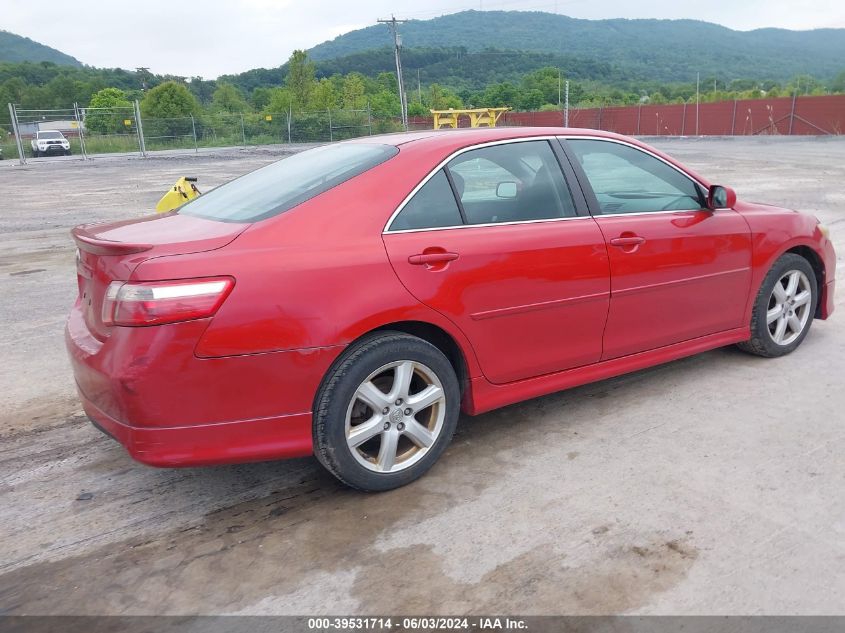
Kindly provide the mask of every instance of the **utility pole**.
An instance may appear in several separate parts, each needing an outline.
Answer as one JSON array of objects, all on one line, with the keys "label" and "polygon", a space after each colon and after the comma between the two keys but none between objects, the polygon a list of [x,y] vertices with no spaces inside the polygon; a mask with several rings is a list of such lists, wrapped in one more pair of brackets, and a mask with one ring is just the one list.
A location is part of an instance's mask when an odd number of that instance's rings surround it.
[{"label": "utility pole", "polygon": [[700,107],[699,109],[700,99],[700,73],[697,73],[696,92],[696,126],[695,133],[697,137],[699,134],[699,115]]},{"label": "utility pole", "polygon": [[565,85],[565,94],[564,117],[564,127],[569,127],[569,80],[566,80]]},{"label": "utility pole", "polygon": [[407,20],[397,20],[394,15],[389,19],[380,19],[376,21],[379,23],[384,23],[388,25],[393,36],[396,68],[401,111],[402,124],[406,131],[408,128],[407,100],[406,97],[402,72],[400,52],[401,43],[401,39],[398,32],[398,24],[404,23]]},{"label": "utility pole", "polygon": [[558,69],[558,109],[562,108],[561,107],[561,72],[559,68]]}]

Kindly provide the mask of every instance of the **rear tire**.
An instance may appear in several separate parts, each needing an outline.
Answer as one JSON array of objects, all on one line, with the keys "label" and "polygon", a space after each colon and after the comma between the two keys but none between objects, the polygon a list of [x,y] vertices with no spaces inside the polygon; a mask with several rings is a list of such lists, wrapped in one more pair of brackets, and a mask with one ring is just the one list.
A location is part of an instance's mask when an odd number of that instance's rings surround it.
[{"label": "rear tire", "polygon": [[754,303],[750,326],[752,338],[737,345],[743,351],[756,355],[769,358],[782,356],[791,353],[801,344],[810,329],[818,300],[817,282],[814,271],[807,260],[795,253],[786,253],[776,260],[764,279]]},{"label": "rear tire", "polygon": [[385,491],[405,485],[421,477],[438,459],[450,442],[458,419],[460,406],[460,388],[454,369],[442,352],[426,341],[403,333],[384,331],[365,338],[351,347],[331,369],[324,380],[315,402],[313,431],[314,451],[317,458],[330,472],[347,485],[365,491]]},{"label": "rear tire", "polygon": [[38,158],[40,156],[40,152],[37,150],[32,150],[32,155],[34,158]]}]

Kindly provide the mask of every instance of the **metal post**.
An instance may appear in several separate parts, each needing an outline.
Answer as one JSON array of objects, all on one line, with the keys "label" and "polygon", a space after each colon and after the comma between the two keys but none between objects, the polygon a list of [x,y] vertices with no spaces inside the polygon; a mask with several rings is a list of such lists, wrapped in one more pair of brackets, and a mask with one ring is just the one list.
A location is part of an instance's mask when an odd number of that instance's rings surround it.
[{"label": "metal post", "polygon": [[737,99],[734,99],[733,108],[732,118],[731,133],[732,136],[735,135],[736,111],[737,111]]},{"label": "metal post", "polygon": [[797,95],[797,91],[793,95],[791,110],[790,114],[789,123],[788,134],[791,135],[793,134],[793,127],[795,116],[796,105]]},{"label": "metal post", "polygon": [[19,155],[19,165],[25,165],[26,161],[20,136],[15,106],[11,102],[8,105],[14,134]]},{"label": "metal post", "polygon": [[333,132],[331,116],[330,108],[327,109],[328,119],[328,124],[330,136],[330,142],[333,142]]},{"label": "metal post", "polygon": [[240,115],[242,133],[243,145],[246,146],[245,128],[244,121],[244,116],[242,112]]},{"label": "metal post", "polygon": [[641,113],[642,105],[641,102],[638,106],[637,117],[637,122],[636,135],[640,135],[640,131]]},{"label": "metal post", "polygon": [[23,147],[15,103],[9,103],[8,105],[12,127],[18,153],[20,165],[25,165],[27,162]]},{"label": "metal post", "polygon": [[287,119],[287,130],[288,142],[290,145],[291,141],[292,109],[292,104],[289,104],[289,111]]},{"label": "metal post", "polygon": [[564,114],[564,127],[569,127],[569,80],[566,80],[565,85],[565,91]]},{"label": "metal post", "polygon": [[134,107],[136,122],[136,130],[138,135],[139,145],[139,149],[142,157],[146,157],[145,141],[144,136],[140,108],[138,100],[134,100]]},{"label": "metal post", "polygon": [[196,132],[195,120],[193,114],[190,115],[192,126],[193,136],[195,147],[195,152],[198,153],[198,146]]},{"label": "metal post", "polygon": [[603,105],[600,104],[599,110],[599,114],[598,123],[597,129],[601,130],[602,128]]},{"label": "metal post", "polygon": [[683,105],[682,122],[681,131],[680,135],[684,137],[685,129],[685,120],[686,116],[687,104],[685,100]]},{"label": "metal post", "polygon": [[80,115],[80,111],[77,103],[76,102],[73,104],[74,114],[75,120],[77,124],[77,129],[80,142],[80,147],[82,156],[84,160],[88,159],[82,126],[82,119]]},{"label": "metal post", "polygon": [[368,131],[368,135],[372,135],[372,121],[371,108],[370,103],[368,98],[367,105],[367,109]]}]

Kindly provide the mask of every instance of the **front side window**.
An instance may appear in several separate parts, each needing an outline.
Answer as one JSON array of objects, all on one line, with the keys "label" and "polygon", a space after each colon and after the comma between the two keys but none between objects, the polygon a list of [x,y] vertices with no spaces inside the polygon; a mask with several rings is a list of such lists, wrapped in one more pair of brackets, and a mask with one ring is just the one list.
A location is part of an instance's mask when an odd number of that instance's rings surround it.
[{"label": "front side window", "polygon": [[688,177],[659,159],[633,147],[610,141],[581,139],[573,139],[566,141],[575,154],[595,194],[603,214],[614,214],[648,212],[667,210],[697,210],[706,207],[702,192],[696,183]]},{"label": "front side window", "polygon": [[482,224],[573,217],[576,213],[573,201],[556,158],[548,142],[543,140],[495,145],[465,152],[454,158],[447,166],[460,199],[468,224]]},{"label": "front side window", "polygon": [[426,182],[405,205],[390,226],[390,230],[406,230],[457,226],[462,224],[462,218],[452,190],[444,171],[441,169]]},{"label": "front side window", "polygon": [[397,147],[379,144],[340,143],[320,147],[299,153],[245,175],[206,193],[181,207],[178,213],[229,222],[254,222],[282,213],[384,162],[398,153]]}]

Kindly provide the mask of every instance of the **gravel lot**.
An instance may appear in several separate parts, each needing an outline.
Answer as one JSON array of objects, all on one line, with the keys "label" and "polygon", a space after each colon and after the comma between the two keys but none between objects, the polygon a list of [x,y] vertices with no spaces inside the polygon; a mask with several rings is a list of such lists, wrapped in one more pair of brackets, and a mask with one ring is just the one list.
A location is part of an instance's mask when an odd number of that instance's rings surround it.
[{"label": "gravel lot", "polygon": [[[279,147],[138,159],[67,160],[18,166],[11,161],[0,162],[0,349],[4,358],[0,387],[0,614],[362,613],[677,614],[845,614],[845,307],[841,288],[833,319],[817,323],[799,351],[779,360],[757,359],[728,348],[461,420],[452,448],[422,481],[388,494],[366,495],[342,488],[311,459],[203,469],[159,470],[139,465],[86,421],[77,402],[62,339],[63,321],[76,292],[71,226],[150,213],[158,197],[181,175],[197,176],[203,190],[276,159],[292,149]],[[838,277],[845,275],[845,139],[663,139],[653,143],[718,182],[735,186],[740,197],[811,211],[829,225],[840,255]]]}]

